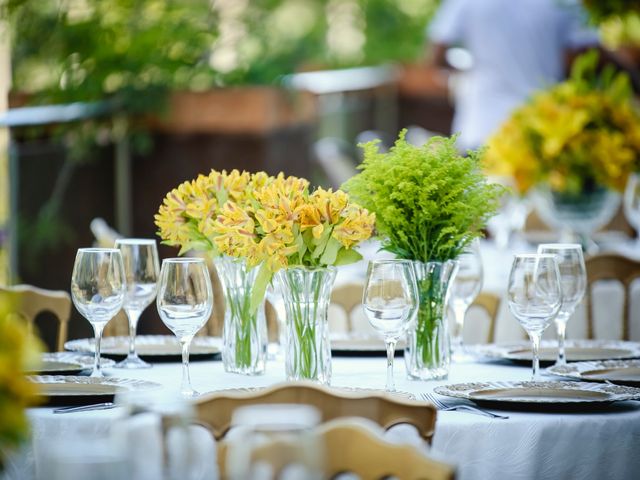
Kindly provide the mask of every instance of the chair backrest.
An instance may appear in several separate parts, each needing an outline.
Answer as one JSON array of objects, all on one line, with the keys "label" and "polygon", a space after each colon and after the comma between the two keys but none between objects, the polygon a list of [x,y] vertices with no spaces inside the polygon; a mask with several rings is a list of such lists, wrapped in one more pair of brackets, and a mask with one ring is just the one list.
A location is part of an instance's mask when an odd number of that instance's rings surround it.
[{"label": "chair backrest", "polygon": [[[372,422],[359,418],[340,418],[323,424],[317,428],[315,432],[319,441],[320,451],[323,456],[324,478],[333,478],[340,474],[354,474],[362,480],[378,480],[392,477],[404,480],[453,480],[455,475],[454,467],[428,457],[412,445],[406,444],[390,443],[383,438],[383,431]],[[282,471],[290,461],[287,446],[269,443],[252,451],[252,457],[271,466],[274,472]],[[231,446],[224,441],[219,444],[218,461],[222,478],[228,478],[227,465],[227,455]]]},{"label": "chair backrest", "polygon": [[359,419],[339,419],[320,426],[318,430],[325,448],[325,465],[327,477],[332,478],[341,473],[353,473],[363,480],[376,480],[393,477],[405,480],[452,480],[454,476],[454,470],[452,466],[429,458],[412,445],[392,443],[385,441],[379,428]]},{"label": "chair backrest", "polygon": [[495,334],[497,317],[501,301],[501,298],[496,294],[488,292],[481,292],[476,298],[469,308],[478,307],[486,311],[489,318],[489,326],[486,343],[493,343],[495,340]]},{"label": "chair backrest", "polygon": [[71,310],[71,299],[69,294],[64,291],[57,291],[41,289],[28,285],[18,285],[9,287],[0,287],[0,291],[6,294],[11,300],[14,313],[23,318],[28,324],[30,329],[33,330],[35,320],[38,315],[45,311],[50,312],[56,317],[58,322],[57,337],[55,344],[57,351],[62,351],[67,338],[68,326]]},{"label": "chair backrest", "polygon": [[354,327],[351,315],[356,307],[362,304],[363,287],[364,288],[363,284],[355,283],[351,283],[335,287],[332,292],[331,297],[331,303],[340,306],[345,312],[347,319],[347,331],[353,331]]},{"label": "chair backrest", "polygon": [[626,257],[615,254],[604,254],[590,257],[586,259],[587,287],[585,296],[587,304],[587,335],[590,339],[594,338],[595,332],[593,314],[593,308],[591,300],[591,291],[595,282],[606,280],[616,280],[620,282],[624,289],[622,340],[629,340],[630,334],[630,314],[629,310],[630,288],[631,284],[635,279],[640,277],[640,262],[635,261]]},{"label": "chair backrest", "polygon": [[323,421],[328,421],[336,418],[357,416],[369,419],[384,428],[389,428],[397,424],[406,423],[413,425],[428,442],[431,438],[435,427],[436,411],[431,404],[389,395],[377,391],[339,390],[333,389],[309,382],[292,382],[279,384],[261,390],[231,390],[214,392],[199,398],[195,406],[199,422],[211,429],[217,439],[222,438],[231,426],[231,418],[234,410],[241,406],[261,404],[310,404],[319,410]]}]

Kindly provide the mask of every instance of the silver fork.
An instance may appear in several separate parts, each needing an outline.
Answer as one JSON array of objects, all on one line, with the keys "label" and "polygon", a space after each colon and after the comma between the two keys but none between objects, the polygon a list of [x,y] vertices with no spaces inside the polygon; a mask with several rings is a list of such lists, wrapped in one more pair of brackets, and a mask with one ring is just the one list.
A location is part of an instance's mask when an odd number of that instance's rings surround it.
[{"label": "silver fork", "polygon": [[473,413],[497,419],[508,419],[508,416],[496,414],[471,405],[454,405],[450,406],[445,404],[434,395],[430,393],[424,393],[420,395],[422,399],[433,404],[437,410],[444,411],[464,411],[469,413]]}]

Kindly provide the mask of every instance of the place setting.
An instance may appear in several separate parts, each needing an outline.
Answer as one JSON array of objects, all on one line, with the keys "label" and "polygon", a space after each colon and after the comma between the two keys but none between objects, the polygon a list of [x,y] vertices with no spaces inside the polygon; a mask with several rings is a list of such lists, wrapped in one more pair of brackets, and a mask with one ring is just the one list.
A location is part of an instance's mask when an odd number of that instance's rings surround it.
[{"label": "place setting", "polygon": [[[529,361],[532,366],[531,381],[506,381],[474,382],[437,386],[434,391],[439,395],[471,401],[480,406],[503,409],[518,409],[548,411],[578,411],[597,407],[602,408],[614,402],[640,400],[640,389],[634,388],[633,377],[638,375],[638,360],[620,360],[638,356],[638,345],[632,342],[586,341],[565,342],[566,323],[583,297],[587,285],[582,248],[579,244],[541,244],[536,254],[517,254],[514,258],[509,278],[507,293],[510,311],[529,335],[532,344],[528,348],[521,344],[505,346],[482,346],[474,350],[485,358],[513,361],[517,366]],[[546,342],[541,349],[540,336],[554,320],[558,333],[558,342]],[[544,381],[540,369],[541,360],[555,364],[542,372],[547,376],[556,376],[556,381]],[[575,381],[561,381],[559,377],[565,377]],[[596,362],[578,360],[601,360]],[[621,382],[612,381],[617,377]]]}]

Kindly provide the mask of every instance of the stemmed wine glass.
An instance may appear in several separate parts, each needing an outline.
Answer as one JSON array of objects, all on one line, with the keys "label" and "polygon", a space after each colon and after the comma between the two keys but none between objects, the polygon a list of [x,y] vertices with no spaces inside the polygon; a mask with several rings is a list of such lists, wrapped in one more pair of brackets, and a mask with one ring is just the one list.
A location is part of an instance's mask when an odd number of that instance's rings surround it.
[{"label": "stemmed wine glass", "polygon": [[562,295],[560,281],[560,275],[555,255],[543,254],[523,254],[515,256],[509,277],[508,292],[508,304],[511,312],[527,332],[532,342],[533,368],[532,380],[539,380],[539,351],[540,339],[543,332],[549,325],[560,309],[562,302]]},{"label": "stemmed wine glass", "polygon": [[92,377],[104,377],[100,363],[100,347],[102,335],[105,325],[122,309],[126,288],[124,270],[121,254],[118,249],[91,248],[82,248],[77,250],[71,281],[71,292],[73,303],[82,316],[86,318],[93,326],[95,337],[95,353]]},{"label": "stemmed wine glass", "polygon": [[213,295],[210,277],[204,260],[197,258],[172,258],[163,260],[160,275],[160,281],[156,303],[159,314],[163,322],[177,337],[182,347],[182,358],[183,362],[181,392],[184,397],[194,397],[199,394],[191,386],[189,370],[189,351],[190,345],[195,335],[205,324],[210,317],[213,305]]},{"label": "stemmed wine glass", "polygon": [[464,321],[468,309],[480,292],[483,284],[483,267],[479,247],[479,241],[475,240],[457,259],[458,263],[458,269],[452,285],[450,296],[450,304],[455,316],[455,324],[454,333],[452,337],[452,349],[454,354],[454,358],[458,360],[464,359],[463,332]]},{"label": "stemmed wine glass", "polygon": [[555,255],[559,268],[562,296],[562,303],[559,311],[555,319],[558,337],[558,353],[556,365],[566,365],[565,344],[565,340],[566,326],[569,319],[584,296],[586,288],[586,271],[582,248],[580,244],[542,244],[538,246],[538,253]]},{"label": "stemmed wine glass", "polygon": [[120,250],[123,261],[127,287],[123,307],[128,319],[129,327],[129,352],[127,358],[114,366],[118,368],[136,369],[141,368],[150,368],[151,365],[139,358],[135,350],[136,327],[141,314],[152,301],[156,295],[159,270],[158,254],[155,239],[117,239],[114,246]]},{"label": "stemmed wine glass", "polygon": [[379,260],[369,262],[366,282],[363,293],[363,306],[368,319],[372,327],[383,335],[387,352],[387,370],[386,391],[391,392],[395,391],[393,372],[393,364],[396,343],[405,332],[417,308],[417,287],[412,262],[407,260]]},{"label": "stemmed wine glass", "polygon": [[628,179],[624,194],[624,200],[623,204],[625,217],[638,233],[638,236],[636,242],[637,247],[640,248],[640,174],[631,174]]}]

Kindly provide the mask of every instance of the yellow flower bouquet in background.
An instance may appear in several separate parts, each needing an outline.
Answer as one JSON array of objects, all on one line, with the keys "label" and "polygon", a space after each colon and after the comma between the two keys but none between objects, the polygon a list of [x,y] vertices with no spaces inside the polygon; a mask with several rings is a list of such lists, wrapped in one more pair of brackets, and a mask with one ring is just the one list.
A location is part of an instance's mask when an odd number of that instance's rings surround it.
[{"label": "yellow flower bouquet in background", "polygon": [[35,396],[37,392],[37,384],[26,380],[24,372],[36,365],[39,360],[40,345],[36,338],[29,334],[26,324],[19,319],[9,313],[9,300],[5,295],[0,295],[0,472],[2,472],[6,456],[10,449],[16,447],[25,440],[28,432],[28,421],[24,411],[26,407],[35,403]]},{"label": "yellow flower bouquet in background", "polygon": [[350,201],[347,193],[319,188],[310,193],[308,180],[280,175],[253,191],[250,200],[242,206],[230,201],[223,207],[215,226],[216,234],[214,238],[218,251],[234,257],[246,258],[250,266],[259,265],[260,270],[254,286],[254,302],[262,296],[273,275],[277,274],[287,313],[287,337],[286,368],[288,380],[310,379],[329,384],[331,374],[330,349],[327,325],[327,310],[332,285],[335,278],[335,266],[349,264],[362,259],[354,247],[372,235],[375,222],[374,215]]},{"label": "yellow flower bouquet in background", "polygon": [[640,116],[633,102],[631,87],[627,76],[607,69],[599,76],[595,75],[598,58],[596,52],[589,52],[576,61],[568,80],[535,95],[512,115],[489,140],[484,162],[489,174],[513,177],[518,193],[534,192],[534,201],[543,220],[557,227],[568,226],[579,233],[588,235],[605,224],[618,209],[619,197],[615,192],[624,190],[628,177],[640,168]]}]

